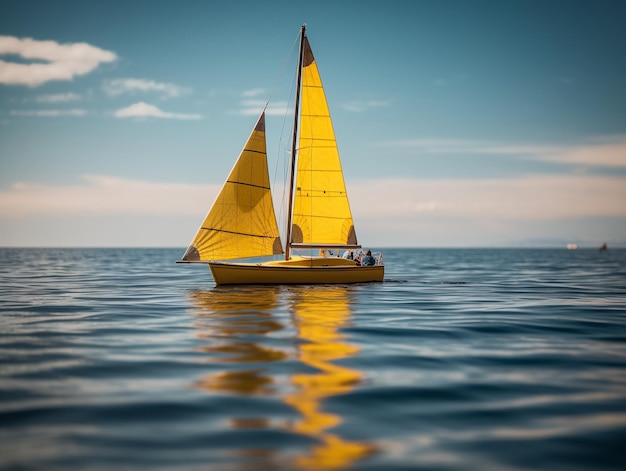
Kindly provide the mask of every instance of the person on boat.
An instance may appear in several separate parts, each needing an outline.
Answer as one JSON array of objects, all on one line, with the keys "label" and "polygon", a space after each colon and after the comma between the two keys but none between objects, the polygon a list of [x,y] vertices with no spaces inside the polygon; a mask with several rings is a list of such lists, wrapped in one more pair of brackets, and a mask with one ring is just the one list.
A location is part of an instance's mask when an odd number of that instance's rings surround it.
[{"label": "person on boat", "polygon": [[371,250],[367,250],[366,254],[361,260],[361,264],[362,266],[366,266],[375,265],[375,260],[373,256],[372,255]]},{"label": "person on boat", "polygon": [[354,258],[354,251],[351,249],[347,249],[343,254],[342,258],[350,260],[353,260]]}]

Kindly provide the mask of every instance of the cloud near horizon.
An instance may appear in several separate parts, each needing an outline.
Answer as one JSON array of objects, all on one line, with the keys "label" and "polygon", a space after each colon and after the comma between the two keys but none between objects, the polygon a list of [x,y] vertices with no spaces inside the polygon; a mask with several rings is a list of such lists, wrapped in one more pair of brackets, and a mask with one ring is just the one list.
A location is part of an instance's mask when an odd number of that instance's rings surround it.
[{"label": "cloud near horizon", "polygon": [[59,80],[72,80],[75,76],[84,75],[92,71],[101,64],[116,61],[118,56],[113,52],[102,49],[86,43],[76,43],[62,44],[51,40],[43,41],[30,38],[19,38],[12,36],[0,36],[0,55],[16,55],[26,60],[31,60],[39,62],[24,63],[0,60],[0,84],[11,85],[23,85],[31,87],[36,87],[50,81]]},{"label": "cloud near horizon", "polygon": [[384,144],[395,146],[413,148],[423,153],[440,154],[446,153],[453,154],[484,154],[521,155],[536,160],[547,161],[570,164],[609,167],[626,167],[626,136],[622,135],[593,138],[583,145],[573,146],[546,146],[508,145],[492,141],[418,138],[392,141]]},{"label": "cloud near horizon", "polygon": [[37,184],[19,182],[14,184],[8,189],[0,191],[0,218],[16,218],[49,215],[114,214],[172,214],[185,213],[200,214],[209,210],[207,206],[219,189],[219,185],[199,185],[175,183],[159,183],[96,175],[83,175],[79,183],[63,186],[59,185]]},{"label": "cloud near horizon", "polygon": [[414,218],[426,214],[436,214],[448,217],[491,219],[505,221],[555,220],[565,218],[596,217],[626,217],[626,178],[582,175],[549,175],[517,178],[483,179],[470,180],[456,179],[431,180],[407,179],[389,179],[355,182],[348,190],[355,215],[365,216],[374,215],[379,218]]},{"label": "cloud near horizon", "polygon": [[[386,219],[391,218],[415,219],[425,214],[437,214],[449,217],[489,218],[503,220],[539,220],[597,216],[626,217],[626,178],[578,175],[532,176],[530,177],[475,180],[447,179],[442,180],[408,179],[354,180],[347,185],[354,214],[360,218]],[[66,186],[42,184],[16,183],[0,192],[0,217],[18,217],[41,214],[109,213],[190,214],[205,214],[222,184],[159,183],[97,175],[82,176],[80,183]]]},{"label": "cloud near horizon", "polygon": [[129,106],[115,111],[114,116],[117,118],[146,118],[150,117],[166,119],[195,120],[203,119],[201,114],[190,114],[166,112],[161,110],[157,107],[143,102],[139,102]]},{"label": "cloud near horizon", "polygon": [[[360,241],[383,246],[473,246],[499,245],[545,235],[547,230],[552,236],[569,238],[573,235],[616,241],[624,240],[596,221],[626,221],[626,178],[577,175],[565,176],[540,176],[517,179],[471,180],[453,179],[434,181],[418,179],[355,180],[347,183],[352,209]],[[144,245],[183,244],[191,237],[217,195],[222,184],[159,183],[106,176],[82,176],[80,183],[65,186],[48,184],[16,183],[0,192],[0,244],[16,245],[26,243],[23,239],[14,239],[13,228],[37,227],[46,220],[47,232],[55,234],[54,245]],[[52,242],[43,234],[32,233],[27,245],[45,245]],[[159,231],[137,238],[137,230],[144,224],[158,225]],[[72,227],[82,227],[86,234],[77,239]],[[175,229],[176,237],[158,236]],[[99,229],[91,232],[88,228],[97,222]]]}]

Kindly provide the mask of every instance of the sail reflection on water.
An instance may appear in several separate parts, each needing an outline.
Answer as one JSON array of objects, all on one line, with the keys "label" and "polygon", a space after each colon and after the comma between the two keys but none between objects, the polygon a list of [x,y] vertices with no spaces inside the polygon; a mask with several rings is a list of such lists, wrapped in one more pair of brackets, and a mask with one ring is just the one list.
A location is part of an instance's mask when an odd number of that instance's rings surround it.
[{"label": "sail reflection on water", "polygon": [[196,386],[201,389],[239,394],[258,394],[269,395],[275,393],[272,376],[268,373],[266,368],[254,367],[263,363],[285,360],[288,354],[280,350],[268,347],[251,339],[282,330],[284,326],[273,318],[272,311],[277,306],[277,290],[272,288],[257,289],[251,288],[207,291],[196,291],[191,293],[191,300],[196,312],[200,332],[197,337],[209,340],[208,345],[202,346],[200,350],[213,355],[209,357],[210,361],[251,365],[251,368],[229,368],[212,375],[208,375],[199,380]]},{"label": "sail reflection on water", "polygon": [[349,325],[351,312],[351,290],[345,287],[328,287],[320,286],[293,291],[292,303],[295,323],[299,339],[298,360],[318,371],[310,373],[300,373],[292,375],[291,379],[296,391],[284,397],[284,401],[300,412],[302,418],[293,425],[294,431],[316,438],[319,442],[305,454],[296,458],[294,465],[298,468],[307,470],[330,469],[344,469],[374,452],[376,447],[367,443],[346,440],[331,431],[344,421],[340,415],[323,411],[323,399],[350,392],[361,381],[362,373],[354,369],[338,365],[333,362],[355,356],[359,348],[346,342],[345,337],[338,329]]},{"label": "sail reflection on water", "polygon": [[[242,458],[263,452],[266,459],[260,459],[258,465],[280,462],[291,469],[312,470],[338,470],[348,468],[357,461],[373,453],[376,449],[370,444],[346,440],[332,429],[345,422],[341,415],[324,411],[324,400],[336,395],[349,393],[361,380],[362,372],[335,363],[358,354],[358,347],[348,343],[339,329],[350,324],[351,289],[344,287],[256,287],[251,286],[237,288],[190,293],[199,332],[197,337],[207,340],[207,345],[200,347],[207,355],[207,360],[220,368],[218,372],[204,376],[196,382],[195,387],[214,394],[230,394],[238,396],[274,396],[298,414],[296,419],[274,418],[265,410],[256,410],[253,417],[242,417],[241,411],[223,412],[230,416],[229,424],[232,429],[275,429],[312,439],[313,443],[304,448],[281,449],[278,442],[275,449],[240,448],[238,453]],[[293,364],[288,370],[282,362],[287,361]],[[282,324],[278,319],[290,319]]]}]

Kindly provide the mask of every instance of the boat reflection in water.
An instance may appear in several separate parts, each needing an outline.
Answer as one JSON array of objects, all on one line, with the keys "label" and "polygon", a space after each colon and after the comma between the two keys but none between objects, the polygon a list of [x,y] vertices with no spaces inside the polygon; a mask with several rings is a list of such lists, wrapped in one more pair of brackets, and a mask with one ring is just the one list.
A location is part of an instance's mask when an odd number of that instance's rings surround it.
[{"label": "boat reflection in water", "polygon": [[196,385],[202,389],[240,394],[271,394],[275,393],[272,377],[262,368],[254,366],[264,363],[283,360],[288,357],[285,352],[265,346],[253,340],[283,329],[283,325],[274,319],[272,312],[277,303],[277,290],[270,288],[265,289],[230,289],[207,291],[195,291],[191,293],[191,300],[196,310],[195,314],[199,321],[198,326],[200,331],[197,337],[209,340],[209,344],[199,350],[217,355],[209,357],[211,362],[250,364],[250,369],[230,368],[202,378]]},{"label": "boat reflection in water", "polygon": [[318,371],[308,373],[299,373],[292,375],[291,380],[296,389],[293,393],[287,395],[282,399],[300,412],[302,419],[293,425],[294,431],[317,438],[319,443],[311,448],[307,454],[296,458],[295,464],[298,468],[307,470],[326,469],[342,469],[373,453],[376,449],[370,444],[345,440],[336,434],[332,433],[332,429],[343,423],[341,416],[324,411],[322,402],[326,398],[351,392],[361,379],[362,375],[359,371],[332,363],[358,354],[358,347],[345,342],[345,337],[338,329],[349,325],[350,315],[351,290],[346,287],[330,287],[322,286],[292,291],[292,304],[299,343],[297,356],[300,362]]},{"label": "boat reflection in water", "polygon": [[[194,386],[213,394],[226,394],[238,397],[261,396],[278,398],[283,406],[290,406],[286,414],[277,414],[275,406],[266,410],[248,405],[245,409],[248,415],[234,408],[222,411],[232,429],[269,430],[285,435],[306,438],[304,448],[274,441],[269,445],[259,436],[258,444],[239,447],[236,452],[242,460],[254,459],[255,468],[279,466],[305,470],[338,470],[347,468],[375,451],[374,445],[343,439],[334,429],[345,421],[340,414],[324,411],[324,400],[333,396],[348,393],[360,382],[363,373],[335,363],[358,354],[358,347],[348,344],[340,329],[350,323],[351,288],[339,286],[254,287],[250,286],[190,293],[200,337],[209,343],[201,349],[208,354],[208,361],[220,370],[200,378]],[[293,411],[297,412],[297,418],[293,419]],[[244,468],[250,469],[249,460]]]}]

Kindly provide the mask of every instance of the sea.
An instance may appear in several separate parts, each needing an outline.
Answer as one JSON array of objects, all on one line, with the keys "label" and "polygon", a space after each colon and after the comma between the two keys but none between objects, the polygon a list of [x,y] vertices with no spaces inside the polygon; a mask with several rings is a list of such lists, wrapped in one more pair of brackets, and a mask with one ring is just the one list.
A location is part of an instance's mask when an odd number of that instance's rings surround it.
[{"label": "sea", "polygon": [[0,248],[0,470],[324,470],[626,470],[626,248],[603,251],[595,249],[384,249],[385,279],[382,283],[345,285],[216,287],[207,266],[174,264],[184,249]]}]

